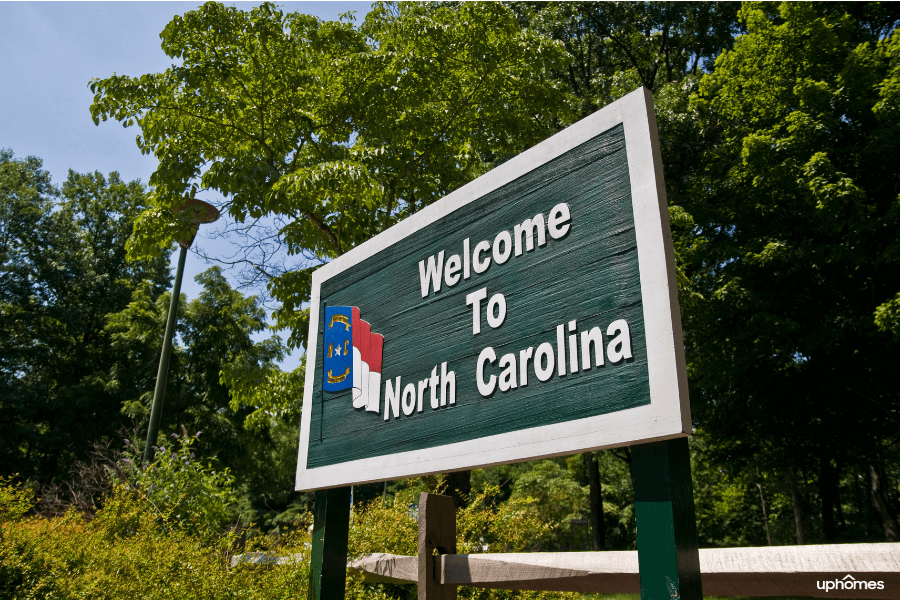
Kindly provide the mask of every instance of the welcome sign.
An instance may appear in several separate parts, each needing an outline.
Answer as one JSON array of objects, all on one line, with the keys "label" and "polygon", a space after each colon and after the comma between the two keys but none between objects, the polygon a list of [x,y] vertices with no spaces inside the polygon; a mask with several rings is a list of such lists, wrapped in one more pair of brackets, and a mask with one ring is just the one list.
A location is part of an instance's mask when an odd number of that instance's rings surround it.
[{"label": "welcome sign", "polygon": [[672,246],[651,95],[641,88],[502,165],[314,272],[296,489],[310,490],[463,469],[686,436],[691,426]]}]

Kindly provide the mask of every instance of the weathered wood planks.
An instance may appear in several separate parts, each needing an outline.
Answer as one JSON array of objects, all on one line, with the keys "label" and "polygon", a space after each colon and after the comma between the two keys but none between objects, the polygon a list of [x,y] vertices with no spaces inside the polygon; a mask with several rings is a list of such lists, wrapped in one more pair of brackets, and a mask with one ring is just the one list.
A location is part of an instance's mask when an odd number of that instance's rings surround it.
[{"label": "weathered wood planks", "polygon": [[[699,550],[703,594],[717,596],[793,596],[849,598],[900,599],[900,543],[886,544],[852,544],[706,549]],[[485,588],[610,593],[640,593],[638,551],[593,552],[448,555],[440,556],[442,583]],[[373,553],[355,561],[349,566],[366,572],[368,580],[416,583],[418,557]],[[820,589],[819,583],[844,579],[848,575],[856,581],[883,581],[883,589]]]}]

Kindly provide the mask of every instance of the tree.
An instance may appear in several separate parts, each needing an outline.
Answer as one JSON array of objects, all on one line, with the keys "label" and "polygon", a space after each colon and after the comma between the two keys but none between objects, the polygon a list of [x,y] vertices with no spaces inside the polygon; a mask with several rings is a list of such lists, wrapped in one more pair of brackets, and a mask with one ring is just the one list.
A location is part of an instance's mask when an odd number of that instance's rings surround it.
[{"label": "tree", "polygon": [[688,76],[699,75],[712,66],[716,56],[724,49],[731,48],[740,24],[737,19],[738,4],[714,2],[633,2],[627,3],[605,2],[520,2],[513,5],[522,23],[562,42],[572,58],[556,76],[568,85],[579,101],[578,116],[586,116],[640,86],[654,92],[668,85],[678,83]]},{"label": "tree", "polygon": [[804,481],[817,483],[824,537],[835,539],[834,512],[839,505],[839,468],[872,473],[872,497],[888,540],[896,537],[896,525],[880,474],[885,454],[898,446],[899,389],[894,374],[900,345],[876,326],[876,312],[896,294],[900,267],[897,256],[900,181],[895,165],[898,117],[892,94],[896,87],[900,12],[891,4],[744,4],[740,13],[748,31],[717,59],[714,71],[704,76],[691,108],[706,139],[713,142],[702,156],[678,200],[686,212],[674,229],[695,302],[685,310],[685,329],[695,418],[719,447],[719,457],[745,467],[780,471],[790,486],[798,544],[810,539]]},{"label": "tree", "polygon": [[[195,277],[203,287],[197,299],[180,301],[177,333],[182,343],[174,347],[160,430],[161,439],[171,435],[202,432],[197,452],[208,458],[215,458],[235,475],[245,511],[255,512],[267,504],[284,509],[292,489],[295,454],[295,433],[302,395],[302,367],[293,372],[282,372],[277,363],[284,358],[286,347],[276,335],[256,343],[252,337],[266,329],[265,313],[255,296],[246,297],[230,286],[219,267],[213,267]],[[142,431],[148,422],[162,337],[170,299],[167,292],[154,301],[145,285],[135,290],[131,302],[121,311],[109,316],[107,329],[127,379],[110,380],[110,385],[122,391],[121,411],[136,422]]]},{"label": "tree", "polygon": [[267,218],[275,223],[278,241],[298,262],[284,269],[253,253],[262,246],[250,244],[246,258],[266,278],[269,290],[282,305],[277,313],[279,327],[290,329],[289,344],[296,347],[305,343],[307,313],[300,309],[310,294],[310,269],[343,253],[484,172],[492,159],[513,155],[546,136],[568,108],[563,87],[547,75],[567,60],[562,46],[529,30],[522,30],[510,10],[499,3],[425,4],[376,4],[359,28],[349,18],[327,23],[306,15],[283,13],[268,3],[246,12],[211,2],[171,21],[161,34],[163,51],[183,62],[162,73],[137,77],[115,76],[90,83],[95,95],[91,110],[95,122],[111,118],[141,127],[138,146],[161,161],[151,180],[154,207],[146,212],[130,244],[131,256],[147,256],[168,245],[180,226],[168,217],[168,208],[200,187],[218,190],[228,198],[225,208],[239,225]]},{"label": "tree", "polygon": [[3,472],[46,482],[64,475],[69,464],[89,451],[88,441],[110,434],[124,426],[115,392],[104,385],[105,375],[116,359],[104,330],[106,315],[123,308],[138,282],[146,281],[149,293],[157,293],[168,284],[168,268],[165,257],[127,262],[124,245],[131,233],[134,219],[146,206],[144,191],[139,182],[123,183],[115,172],[107,179],[99,173],[81,175],[70,171],[60,196],[38,158],[14,159],[11,151],[1,151],[0,158],[0,322],[5,334],[0,344],[0,424],[4,441],[2,455]]}]

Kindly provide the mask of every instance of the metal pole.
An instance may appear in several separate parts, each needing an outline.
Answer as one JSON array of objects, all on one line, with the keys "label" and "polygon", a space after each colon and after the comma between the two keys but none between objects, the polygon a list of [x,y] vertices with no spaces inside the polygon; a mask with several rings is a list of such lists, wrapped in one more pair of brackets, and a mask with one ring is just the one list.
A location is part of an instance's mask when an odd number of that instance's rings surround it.
[{"label": "metal pole", "polygon": [[143,455],[143,465],[149,465],[153,461],[155,453],[153,447],[157,440],[162,406],[164,398],[173,339],[174,335],[183,274],[187,251],[185,247],[181,246],[175,281],[172,294],[156,383],[146,443]]}]

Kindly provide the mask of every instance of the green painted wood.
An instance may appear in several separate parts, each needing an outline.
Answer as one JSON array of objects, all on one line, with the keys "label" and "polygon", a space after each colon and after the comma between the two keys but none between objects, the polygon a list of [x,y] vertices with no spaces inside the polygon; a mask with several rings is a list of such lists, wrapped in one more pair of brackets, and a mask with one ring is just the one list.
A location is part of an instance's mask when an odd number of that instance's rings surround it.
[{"label": "green painted wood", "polygon": [[[357,306],[373,331],[384,335],[383,382],[401,376],[403,385],[428,378],[433,368],[444,362],[457,374],[456,405],[432,410],[426,396],[424,412],[383,421],[385,396],[382,382],[382,413],[352,409],[351,392],[322,393],[322,351],[317,352],[307,468],[427,448],[628,409],[650,403],[639,268],[624,136],[621,124],[463,207],[321,285],[322,306]],[[492,346],[498,357],[549,341],[556,349],[556,326],[576,319],[578,332],[600,326],[606,339],[606,328],[616,319],[625,319],[630,327],[633,358],[540,382],[529,368],[528,385],[482,398],[475,385],[476,360],[483,347]],[[463,253],[463,239],[493,241],[497,234],[541,213],[546,217],[557,203],[567,202],[571,213],[571,230],[558,241],[548,235],[546,244],[500,264],[492,263],[488,270],[421,298],[418,262],[442,251],[448,256]],[[466,306],[465,295],[486,286],[488,295],[504,293],[507,305],[506,322],[494,330],[483,319],[481,333],[473,336],[471,307]],[[497,365],[489,372],[500,375]]]},{"label": "green painted wood", "polygon": [[317,491],[315,501],[308,599],[313,600],[343,600],[346,584],[346,571],[350,510],[350,486]]},{"label": "green painted wood", "polygon": [[635,509],[637,529],[637,541],[641,588],[641,600],[700,600],[702,596],[697,532],[693,498],[689,453],[687,437],[667,441],[631,447],[635,497]]}]

